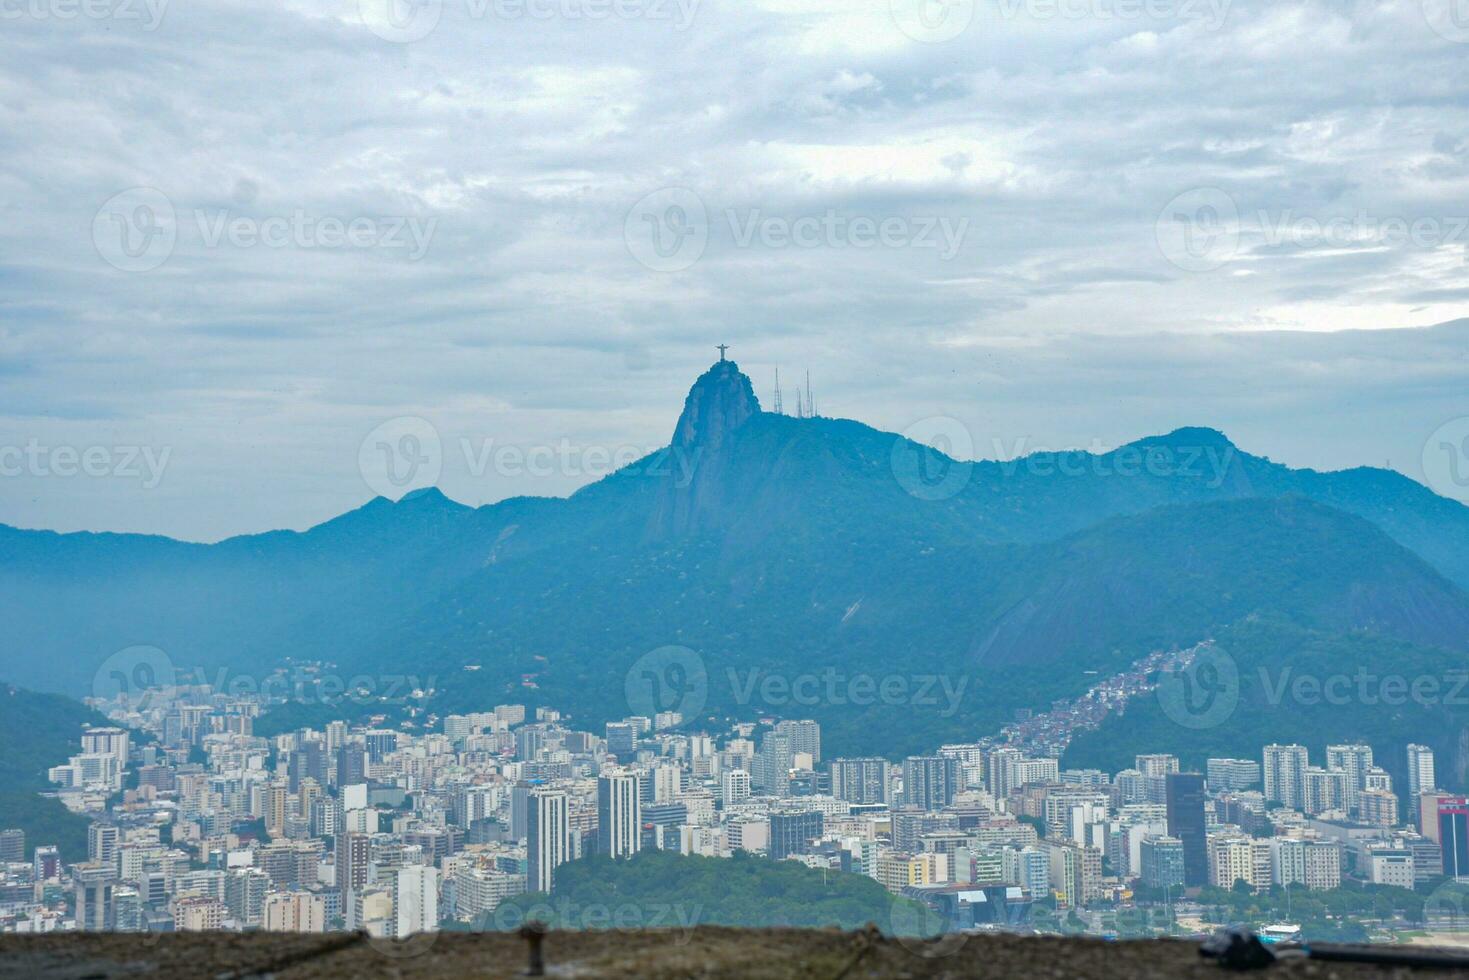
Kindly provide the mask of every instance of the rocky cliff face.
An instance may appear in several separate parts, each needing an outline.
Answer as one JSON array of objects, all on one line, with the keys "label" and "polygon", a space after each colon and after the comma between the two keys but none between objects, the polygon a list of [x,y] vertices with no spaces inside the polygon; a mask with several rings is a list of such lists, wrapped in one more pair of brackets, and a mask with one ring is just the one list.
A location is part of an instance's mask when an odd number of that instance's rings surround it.
[{"label": "rocky cliff face", "polygon": [[722,476],[730,465],[734,433],[761,410],[749,378],[739,370],[735,361],[720,360],[696,380],[687,397],[668,450],[671,459],[647,528],[651,538],[676,536],[719,525],[728,512],[722,491]]}]

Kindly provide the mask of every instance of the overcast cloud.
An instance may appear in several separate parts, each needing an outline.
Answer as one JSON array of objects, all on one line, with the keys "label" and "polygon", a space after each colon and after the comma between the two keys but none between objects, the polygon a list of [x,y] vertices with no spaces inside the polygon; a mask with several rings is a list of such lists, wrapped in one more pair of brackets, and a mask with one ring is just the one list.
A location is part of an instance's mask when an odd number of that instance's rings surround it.
[{"label": "overcast cloud", "polygon": [[210,0],[0,0],[0,522],[29,527],[147,531],[195,539],[318,523],[374,494],[358,463],[365,437],[394,417],[424,418],[440,441],[441,487],[464,503],[573,491],[619,460],[665,443],[688,385],[725,341],[768,404],[775,366],[792,382],[809,367],[822,411],[898,431],[935,414],[960,420],[980,457],[1071,446],[1103,448],[1186,424],[1220,427],[1244,448],[1299,466],[1389,465],[1422,480],[1424,457],[1461,438],[1451,421],[1469,413],[1469,325],[1428,328],[1469,314],[1469,10],[1458,0],[1298,3],[1233,0],[423,0],[257,3]]}]

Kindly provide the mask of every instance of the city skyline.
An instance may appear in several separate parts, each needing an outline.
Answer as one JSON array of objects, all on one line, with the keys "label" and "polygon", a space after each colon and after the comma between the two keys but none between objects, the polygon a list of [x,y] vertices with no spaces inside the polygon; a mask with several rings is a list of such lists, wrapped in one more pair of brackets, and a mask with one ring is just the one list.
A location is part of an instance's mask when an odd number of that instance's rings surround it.
[{"label": "city skyline", "polygon": [[[337,721],[261,739],[250,734],[254,719],[279,698],[237,697],[193,685],[138,691],[94,704],[128,727],[88,727],[77,738],[81,753],[49,776],[91,816],[86,855],[62,855],[17,831],[0,829],[0,873],[71,882],[78,929],[158,929],[161,914],[175,930],[260,927],[277,931],[322,931],[341,924],[386,940],[428,935],[456,920],[482,928],[515,928],[500,906],[531,890],[557,895],[557,870],[598,854],[626,861],[647,850],[726,859],[740,851],[875,880],[892,896],[924,903],[955,926],[953,896],[981,889],[999,903],[984,921],[1007,928],[1036,928],[1052,905],[1083,915],[1079,931],[1098,929],[1097,909],[1138,905],[1147,929],[1188,935],[1201,906],[1186,899],[1201,887],[1269,894],[1281,884],[1328,893],[1350,880],[1405,890],[1456,878],[1469,884],[1469,800],[1432,785],[1409,787],[1406,807],[1368,744],[1326,745],[1317,769],[1306,746],[1262,745],[1257,759],[1209,758],[1205,772],[1190,773],[1170,751],[1140,755],[1122,772],[1061,768],[1056,757],[1027,757],[1000,734],[894,762],[837,757],[824,764],[821,727],[811,720],[773,717],[707,733],[675,713],[606,723],[606,739],[577,727],[553,708],[505,704],[481,712],[426,719],[421,733]],[[1412,779],[1434,783],[1432,750],[1414,743],[1404,754]],[[29,913],[28,928],[53,928],[63,911],[40,904]],[[430,778],[410,794],[400,784],[416,769]],[[157,835],[160,815],[176,826],[170,845]],[[138,787],[114,797],[131,771]],[[235,838],[255,816],[261,828]],[[205,765],[189,762],[202,745]]]}]

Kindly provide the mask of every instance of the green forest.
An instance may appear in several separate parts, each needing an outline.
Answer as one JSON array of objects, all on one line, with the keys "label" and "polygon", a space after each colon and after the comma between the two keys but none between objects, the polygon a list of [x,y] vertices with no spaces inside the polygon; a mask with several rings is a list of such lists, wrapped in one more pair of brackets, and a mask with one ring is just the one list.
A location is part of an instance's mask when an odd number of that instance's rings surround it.
[{"label": "green forest", "polygon": [[40,796],[40,791],[48,789],[47,770],[80,751],[80,735],[85,725],[106,725],[108,720],[80,703],[60,695],[36,693],[0,683],[0,829],[19,828],[25,832],[28,857],[38,845],[57,845],[65,862],[86,859],[88,820],[70,812],[57,799]]},{"label": "green forest", "polygon": [[656,851],[645,851],[630,859],[585,858],[557,868],[554,892],[520,895],[506,901],[481,926],[490,929],[514,929],[532,919],[559,929],[687,929],[704,925],[826,927],[856,929],[871,921],[887,932],[913,932],[909,924],[924,921],[919,904],[893,896],[870,877],[844,872],[815,870],[793,861],[776,861],[739,852],[728,860]]}]

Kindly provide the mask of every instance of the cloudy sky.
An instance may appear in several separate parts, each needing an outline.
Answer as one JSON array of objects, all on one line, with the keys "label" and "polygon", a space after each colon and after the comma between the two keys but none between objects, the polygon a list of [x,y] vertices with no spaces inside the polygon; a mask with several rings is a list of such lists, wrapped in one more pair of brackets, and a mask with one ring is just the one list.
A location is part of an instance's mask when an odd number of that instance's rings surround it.
[{"label": "cloudy sky", "polygon": [[724,341],[768,403],[776,366],[791,381],[809,369],[821,410],[896,431],[953,419],[978,457],[1074,446],[1103,448],[1186,424],[1217,426],[1245,448],[1300,467],[1389,466],[1469,499],[1469,361],[1469,281],[1469,4],[1456,0],[465,0],[0,0],[0,522],[26,527],[144,531],[197,539],[318,523],[387,489],[370,459],[381,445],[419,450],[449,495],[475,505],[518,493],[565,494],[623,459],[665,443],[688,385]]}]

